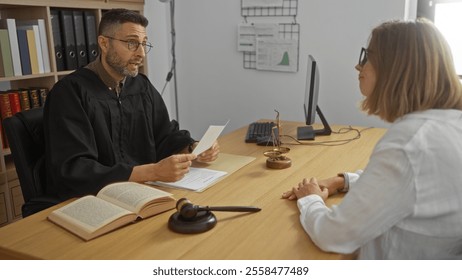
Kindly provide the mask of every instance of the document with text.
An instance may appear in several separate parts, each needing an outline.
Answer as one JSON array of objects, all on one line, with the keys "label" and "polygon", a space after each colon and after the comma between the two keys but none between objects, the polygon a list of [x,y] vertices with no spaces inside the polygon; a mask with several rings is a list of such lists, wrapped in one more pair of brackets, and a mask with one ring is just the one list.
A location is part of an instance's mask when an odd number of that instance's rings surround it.
[{"label": "document with text", "polygon": [[211,125],[205,133],[201,139],[198,144],[192,152],[193,154],[198,155],[212,147],[212,146],[228,123],[229,123],[229,119],[226,124],[221,126]]},{"label": "document with text", "polygon": [[193,166],[190,168],[190,172],[186,174],[184,178],[175,182],[169,182],[151,181],[145,183],[147,184],[161,186],[165,187],[178,188],[201,192],[205,190],[255,160],[255,157],[252,157],[232,154],[220,153],[218,157],[215,161],[207,163],[193,162]]},{"label": "document with text", "polygon": [[210,186],[219,179],[227,174],[227,172],[202,168],[191,167],[189,173],[186,174],[184,178],[178,181],[170,183],[171,182],[148,182],[149,184],[153,184],[161,186],[192,190],[199,192]]}]

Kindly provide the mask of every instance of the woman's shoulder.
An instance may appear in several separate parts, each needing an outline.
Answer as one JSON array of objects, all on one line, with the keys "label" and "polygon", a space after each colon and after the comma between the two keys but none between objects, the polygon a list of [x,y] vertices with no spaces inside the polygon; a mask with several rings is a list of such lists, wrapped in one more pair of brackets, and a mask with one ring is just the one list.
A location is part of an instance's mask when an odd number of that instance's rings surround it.
[{"label": "woman's shoulder", "polygon": [[424,111],[411,113],[395,121],[389,128],[383,138],[385,142],[403,145],[411,141],[427,141],[424,139],[433,139],[436,135],[443,136],[449,133],[455,133],[453,128],[462,133],[462,111],[458,110],[440,109],[433,109]]}]

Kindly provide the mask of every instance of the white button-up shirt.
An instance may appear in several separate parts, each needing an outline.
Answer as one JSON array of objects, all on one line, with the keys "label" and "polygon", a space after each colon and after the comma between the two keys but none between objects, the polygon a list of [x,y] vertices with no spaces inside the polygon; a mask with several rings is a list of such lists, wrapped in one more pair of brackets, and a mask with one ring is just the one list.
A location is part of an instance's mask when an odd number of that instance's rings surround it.
[{"label": "white button-up shirt", "polygon": [[299,199],[297,203],[301,213],[300,218],[302,225],[315,244],[325,251],[344,253],[352,253],[359,249],[359,259],[462,259],[462,110],[430,110],[409,114],[393,123],[384,136],[377,144],[364,171],[348,174],[350,189],[339,206],[326,207],[320,196],[312,195]]}]

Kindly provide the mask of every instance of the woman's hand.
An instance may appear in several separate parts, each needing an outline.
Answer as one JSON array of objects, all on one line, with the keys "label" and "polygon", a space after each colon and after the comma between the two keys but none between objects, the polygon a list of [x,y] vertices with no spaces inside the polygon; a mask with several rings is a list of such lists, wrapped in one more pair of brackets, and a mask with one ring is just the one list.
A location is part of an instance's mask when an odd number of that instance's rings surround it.
[{"label": "woman's hand", "polygon": [[305,177],[297,186],[286,192],[282,194],[282,198],[291,200],[295,200],[302,197],[312,194],[316,194],[321,196],[325,200],[329,196],[338,193],[338,190],[342,189],[344,185],[344,178],[340,176],[337,176],[317,181],[316,178],[311,178],[309,182]]},{"label": "woman's hand", "polygon": [[321,187],[318,183],[317,179],[312,177],[309,181],[305,178],[304,177],[303,181],[298,184],[298,186],[292,188],[292,190],[284,193],[282,197],[291,200],[299,199],[306,196],[314,194],[317,195],[321,196],[324,200],[326,200],[329,194],[328,193],[328,189],[325,187]]}]

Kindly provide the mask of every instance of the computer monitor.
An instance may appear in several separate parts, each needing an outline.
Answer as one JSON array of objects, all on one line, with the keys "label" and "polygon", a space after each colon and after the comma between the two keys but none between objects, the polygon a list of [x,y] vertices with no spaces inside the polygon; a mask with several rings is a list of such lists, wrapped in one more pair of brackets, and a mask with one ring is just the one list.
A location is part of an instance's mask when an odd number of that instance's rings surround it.
[{"label": "computer monitor", "polygon": [[[316,135],[330,135],[332,131],[320,109],[318,105],[319,85],[320,77],[319,73],[319,69],[316,60],[310,55],[308,55],[308,60],[306,82],[304,105],[305,122],[307,126],[299,127],[297,129],[297,140],[314,140]],[[311,125],[314,123],[315,119],[316,113],[318,114],[320,118],[324,128],[315,130]]]}]

